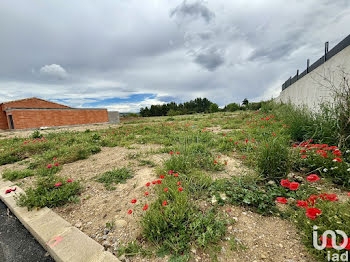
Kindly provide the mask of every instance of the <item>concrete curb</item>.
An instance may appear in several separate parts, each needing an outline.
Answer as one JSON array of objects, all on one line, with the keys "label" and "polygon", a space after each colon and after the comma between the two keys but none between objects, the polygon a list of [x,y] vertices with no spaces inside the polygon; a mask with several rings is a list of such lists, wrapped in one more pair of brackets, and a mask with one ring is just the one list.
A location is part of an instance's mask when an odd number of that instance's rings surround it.
[{"label": "concrete curb", "polygon": [[[8,181],[5,181],[0,178],[0,198],[27,229],[51,256],[55,261],[62,262],[119,262],[118,258],[109,252],[105,251],[102,245],[101,245],[73,226],[61,217],[48,208],[44,208],[37,210],[28,211],[27,208],[17,206],[16,203],[15,196],[25,192],[13,183]],[[16,187],[17,190],[5,195],[5,190]]]}]

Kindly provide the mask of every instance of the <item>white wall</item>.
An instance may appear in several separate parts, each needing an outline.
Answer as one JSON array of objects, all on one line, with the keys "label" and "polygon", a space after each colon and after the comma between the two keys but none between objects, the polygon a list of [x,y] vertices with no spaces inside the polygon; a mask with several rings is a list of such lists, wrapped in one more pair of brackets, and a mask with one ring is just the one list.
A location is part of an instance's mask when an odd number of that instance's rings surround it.
[{"label": "white wall", "polygon": [[275,101],[280,102],[287,103],[290,101],[293,105],[300,106],[305,105],[313,111],[317,111],[322,102],[332,102],[332,96],[331,85],[324,78],[331,80],[335,87],[339,88],[344,76],[343,71],[350,75],[350,45],[340,52],[312,71],[282,91]]}]

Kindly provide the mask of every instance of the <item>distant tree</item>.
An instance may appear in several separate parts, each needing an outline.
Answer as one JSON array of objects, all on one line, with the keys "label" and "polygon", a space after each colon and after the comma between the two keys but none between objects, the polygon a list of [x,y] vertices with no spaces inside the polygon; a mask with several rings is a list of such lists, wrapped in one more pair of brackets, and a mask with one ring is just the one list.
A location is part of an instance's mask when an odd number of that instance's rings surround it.
[{"label": "distant tree", "polygon": [[158,105],[152,105],[149,109],[148,107],[142,108],[140,110],[140,114],[142,117],[155,116],[163,116],[171,114],[177,114],[175,115],[182,114],[188,114],[205,112],[209,112],[212,102],[210,101],[206,98],[195,98],[197,99],[193,100],[184,103],[176,104],[175,102],[171,102],[166,104]]},{"label": "distant tree", "polygon": [[219,110],[219,108],[217,104],[216,103],[212,103],[209,108],[209,112],[212,113],[218,112]]},{"label": "distant tree", "polygon": [[224,111],[233,112],[239,110],[240,108],[239,104],[235,103],[231,103],[229,104],[224,107]]},{"label": "distant tree", "polygon": [[246,98],[242,101],[242,105],[243,105],[247,106],[249,103],[248,99]]}]

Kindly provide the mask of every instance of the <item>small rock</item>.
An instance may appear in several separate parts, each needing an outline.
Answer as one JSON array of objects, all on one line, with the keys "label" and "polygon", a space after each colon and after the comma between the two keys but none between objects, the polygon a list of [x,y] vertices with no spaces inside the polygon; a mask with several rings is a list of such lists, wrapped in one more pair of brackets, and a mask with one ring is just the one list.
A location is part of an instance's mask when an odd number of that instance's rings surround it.
[{"label": "small rock", "polygon": [[220,198],[225,201],[227,198],[226,194],[224,193],[220,193]]},{"label": "small rock", "polygon": [[228,228],[229,231],[233,229],[232,228],[234,227],[230,226]]},{"label": "small rock", "polygon": [[276,184],[275,181],[271,180],[267,182],[269,183],[267,184],[271,185],[275,185]]},{"label": "small rock", "polygon": [[118,228],[122,228],[126,226],[127,226],[127,221],[123,220],[119,219],[121,220],[116,220],[115,222],[115,226]]},{"label": "small rock", "polygon": [[82,227],[82,223],[80,222],[79,222],[75,224],[75,227],[80,228]]},{"label": "small rock", "polygon": [[242,212],[243,215],[247,215],[247,212]]},{"label": "small rock", "polygon": [[195,254],[196,254],[196,249],[195,248],[191,248],[191,252]]},{"label": "small rock", "polygon": [[221,252],[224,253],[226,252],[226,249],[223,247],[222,246]]},{"label": "small rock", "polygon": [[104,240],[106,240],[108,236],[107,235],[103,235],[102,238]]},{"label": "small rock", "polygon": [[280,242],[279,247],[283,248],[283,246]]},{"label": "small rock", "polygon": [[92,224],[92,222],[90,220],[87,224],[88,226]]},{"label": "small rock", "polygon": [[293,173],[289,173],[287,176],[288,179],[293,179],[295,176],[295,174]]},{"label": "small rock", "polygon": [[238,218],[237,217],[233,217],[231,218],[237,222],[238,220]]},{"label": "small rock", "polygon": [[266,255],[262,253],[261,256],[262,259],[266,259],[268,257]]},{"label": "small rock", "polygon": [[215,196],[212,196],[211,202],[212,204],[216,204],[217,202],[217,200]]},{"label": "small rock", "polygon": [[110,231],[111,230],[105,229],[104,231],[104,235],[108,235]]},{"label": "small rock", "polygon": [[120,261],[122,262],[126,262],[126,258],[125,255],[121,255],[119,258]]},{"label": "small rock", "polygon": [[104,241],[102,244],[105,248],[109,248],[111,246],[109,242],[108,241]]}]

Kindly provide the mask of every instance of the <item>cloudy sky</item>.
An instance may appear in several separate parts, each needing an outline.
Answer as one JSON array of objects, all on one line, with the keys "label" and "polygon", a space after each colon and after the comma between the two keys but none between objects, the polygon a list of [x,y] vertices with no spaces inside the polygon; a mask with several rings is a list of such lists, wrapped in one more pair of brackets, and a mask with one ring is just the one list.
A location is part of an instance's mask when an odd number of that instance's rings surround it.
[{"label": "cloudy sky", "polygon": [[206,97],[222,106],[231,102],[240,102],[246,97],[250,100],[268,99],[279,94],[282,83],[299,69],[304,71],[307,57],[312,62],[321,57],[324,49],[324,42],[330,41],[330,49],[350,33],[350,0],[210,0],[205,1],[163,0],[75,0],[69,1],[49,0],[0,0],[0,102],[35,96],[76,107],[102,107],[123,112],[136,112],[142,107],[171,101],[182,102],[199,97]]}]

